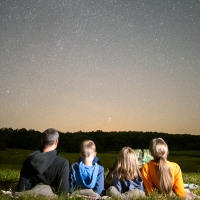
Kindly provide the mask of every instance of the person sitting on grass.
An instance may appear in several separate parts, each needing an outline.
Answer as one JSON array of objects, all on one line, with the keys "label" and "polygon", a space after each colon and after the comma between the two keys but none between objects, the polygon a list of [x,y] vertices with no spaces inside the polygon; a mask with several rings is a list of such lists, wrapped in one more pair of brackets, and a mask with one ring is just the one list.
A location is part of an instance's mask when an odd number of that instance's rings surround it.
[{"label": "person sitting on grass", "polygon": [[72,196],[79,195],[94,197],[100,197],[100,195],[103,195],[104,191],[104,168],[100,165],[98,163],[94,162],[93,161],[96,156],[96,147],[94,142],[90,140],[86,140],[81,143],[80,149],[80,153],[81,159],[77,162],[72,164],[70,174],[70,192]]},{"label": "person sitting on grass", "polygon": [[113,181],[112,179],[113,186],[111,186],[107,189],[106,193],[107,195],[115,198],[130,199],[140,197],[144,197],[145,195],[143,181],[140,173],[138,159],[136,155],[135,154],[133,149],[129,147],[125,147],[123,148],[122,148],[118,156],[118,159],[117,164],[113,172],[112,171],[113,177]]},{"label": "person sitting on grass", "polygon": [[150,162],[143,165],[142,168],[142,174],[146,191],[147,196],[155,190],[157,190],[160,192],[168,194],[175,194],[181,197],[186,197],[186,193],[184,189],[182,174],[181,170],[178,164],[171,162],[167,160],[168,152],[168,146],[165,141],[161,138],[156,138],[150,141],[149,149],[153,158]]},{"label": "person sitting on grass", "polygon": [[24,162],[20,174],[19,183],[18,183],[16,195],[20,195],[23,190],[25,194],[39,194],[45,196],[53,196],[54,194],[50,187],[53,187],[55,192],[58,194],[62,193],[67,194],[69,191],[69,169],[70,171],[69,161],[63,157],[57,156],[57,152],[56,150],[58,143],[59,134],[57,130],[52,128],[49,128],[43,132],[41,141],[43,146],[43,151],[38,150],[28,156]]}]

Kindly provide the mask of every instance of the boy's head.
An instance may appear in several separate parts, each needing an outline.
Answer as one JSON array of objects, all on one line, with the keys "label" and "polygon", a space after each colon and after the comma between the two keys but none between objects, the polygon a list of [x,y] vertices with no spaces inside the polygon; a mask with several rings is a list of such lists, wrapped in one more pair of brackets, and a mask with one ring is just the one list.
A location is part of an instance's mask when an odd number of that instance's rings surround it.
[{"label": "boy's head", "polygon": [[95,143],[91,140],[85,140],[81,143],[80,150],[80,154],[82,158],[86,158],[91,156],[92,154],[95,158],[96,154],[96,147]]}]

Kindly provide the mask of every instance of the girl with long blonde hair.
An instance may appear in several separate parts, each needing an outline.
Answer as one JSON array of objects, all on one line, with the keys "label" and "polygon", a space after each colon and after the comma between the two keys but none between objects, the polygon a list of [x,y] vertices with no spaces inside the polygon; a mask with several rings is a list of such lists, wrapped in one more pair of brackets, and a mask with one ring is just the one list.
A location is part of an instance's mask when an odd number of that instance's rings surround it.
[{"label": "girl with long blonde hair", "polygon": [[169,194],[174,193],[181,197],[185,197],[186,195],[183,182],[182,173],[180,168],[178,164],[167,160],[168,152],[168,146],[165,141],[161,138],[156,138],[150,141],[149,149],[153,158],[149,163],[143,165],[142,168],[142,175],[147,195],[154,191],[156,189],[163,193]]},{"label": "girl with long blonde hair", "polygon": [[143,182],[139,168],[139,165],[137,157],[134,152],[134,150],[129,147],[126,147],[122,148],[118,156],[118,159],[117,164],[113,172],[113,186],[109,187],[107,191],[107,195],[113,197],[126,197],[145,196]]}]

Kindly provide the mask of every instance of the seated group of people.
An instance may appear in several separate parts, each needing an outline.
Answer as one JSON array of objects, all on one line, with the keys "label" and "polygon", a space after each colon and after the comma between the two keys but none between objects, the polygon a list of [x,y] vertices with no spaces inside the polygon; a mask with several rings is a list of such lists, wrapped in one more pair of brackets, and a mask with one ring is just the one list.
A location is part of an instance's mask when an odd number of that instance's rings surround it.
[{"label": "seated group of people", "polygon": [[47,196],[52,196],[56,194],[64,194],[73,196],[78,195],[88,196],[97,198],[103,196],[127,198],[138,197],[145,197],[156,190],[168,194],[175,194],[181,197],[186,197],[186,193],[184,189],[182,174],[180,167],[176,163],[167,161],[168,150],[168,146],[162,138],[155,138],[150,143],[149,149],[153,159],[149,163],[143,164],[141,170],[139,167],[139,162],[134,150],[129,147],[123,147],[119,153],[117,162],[113,171],[106,178],[104,175],[104,168],[101,164],[96,156],[96,147],[93,141],[89,140],[83,141],[80,148],[80,159],[71,165],[68,160],[62,157],[58,156],[56,150],[58,143],[59,134],[57,130],[50,128],[42,132],[42,137],[43,151],[39,150],[31,154],[24,162],[20,173],[20,177],[17,189],[16,195],[21,195],[22,193],[39,194]]}]

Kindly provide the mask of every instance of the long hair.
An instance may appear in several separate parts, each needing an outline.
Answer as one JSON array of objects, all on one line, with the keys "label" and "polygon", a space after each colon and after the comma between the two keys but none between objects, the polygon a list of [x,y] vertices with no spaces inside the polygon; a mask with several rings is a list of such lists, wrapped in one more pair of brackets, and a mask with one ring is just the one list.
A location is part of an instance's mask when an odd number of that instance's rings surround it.
[{"label": "long hair", "polygon": [[125,180],[131,180],[139,177],[137,176],[140,175],[139,166],[138,160],[136,154],[135,156],[134,150],[129,147],[125,147],[123,148],[122,148],[118,156],[118,159],[117,164],[113,172],[113,173],[117,173],[118,179]]},{"label": "long hair", "polygon": [[155,162],[157,162],[158,166],[157,170],[157,174],[159,182],[159,184],[161,192],[167,193],[167,194],[171,193],[172,189],[172,175],[170,169],[167,164],[168,148],[168,146],[165,141],[161,138],[156,138],[152,140],[151,140],[149,148],[152,156],[153,156]]}]

